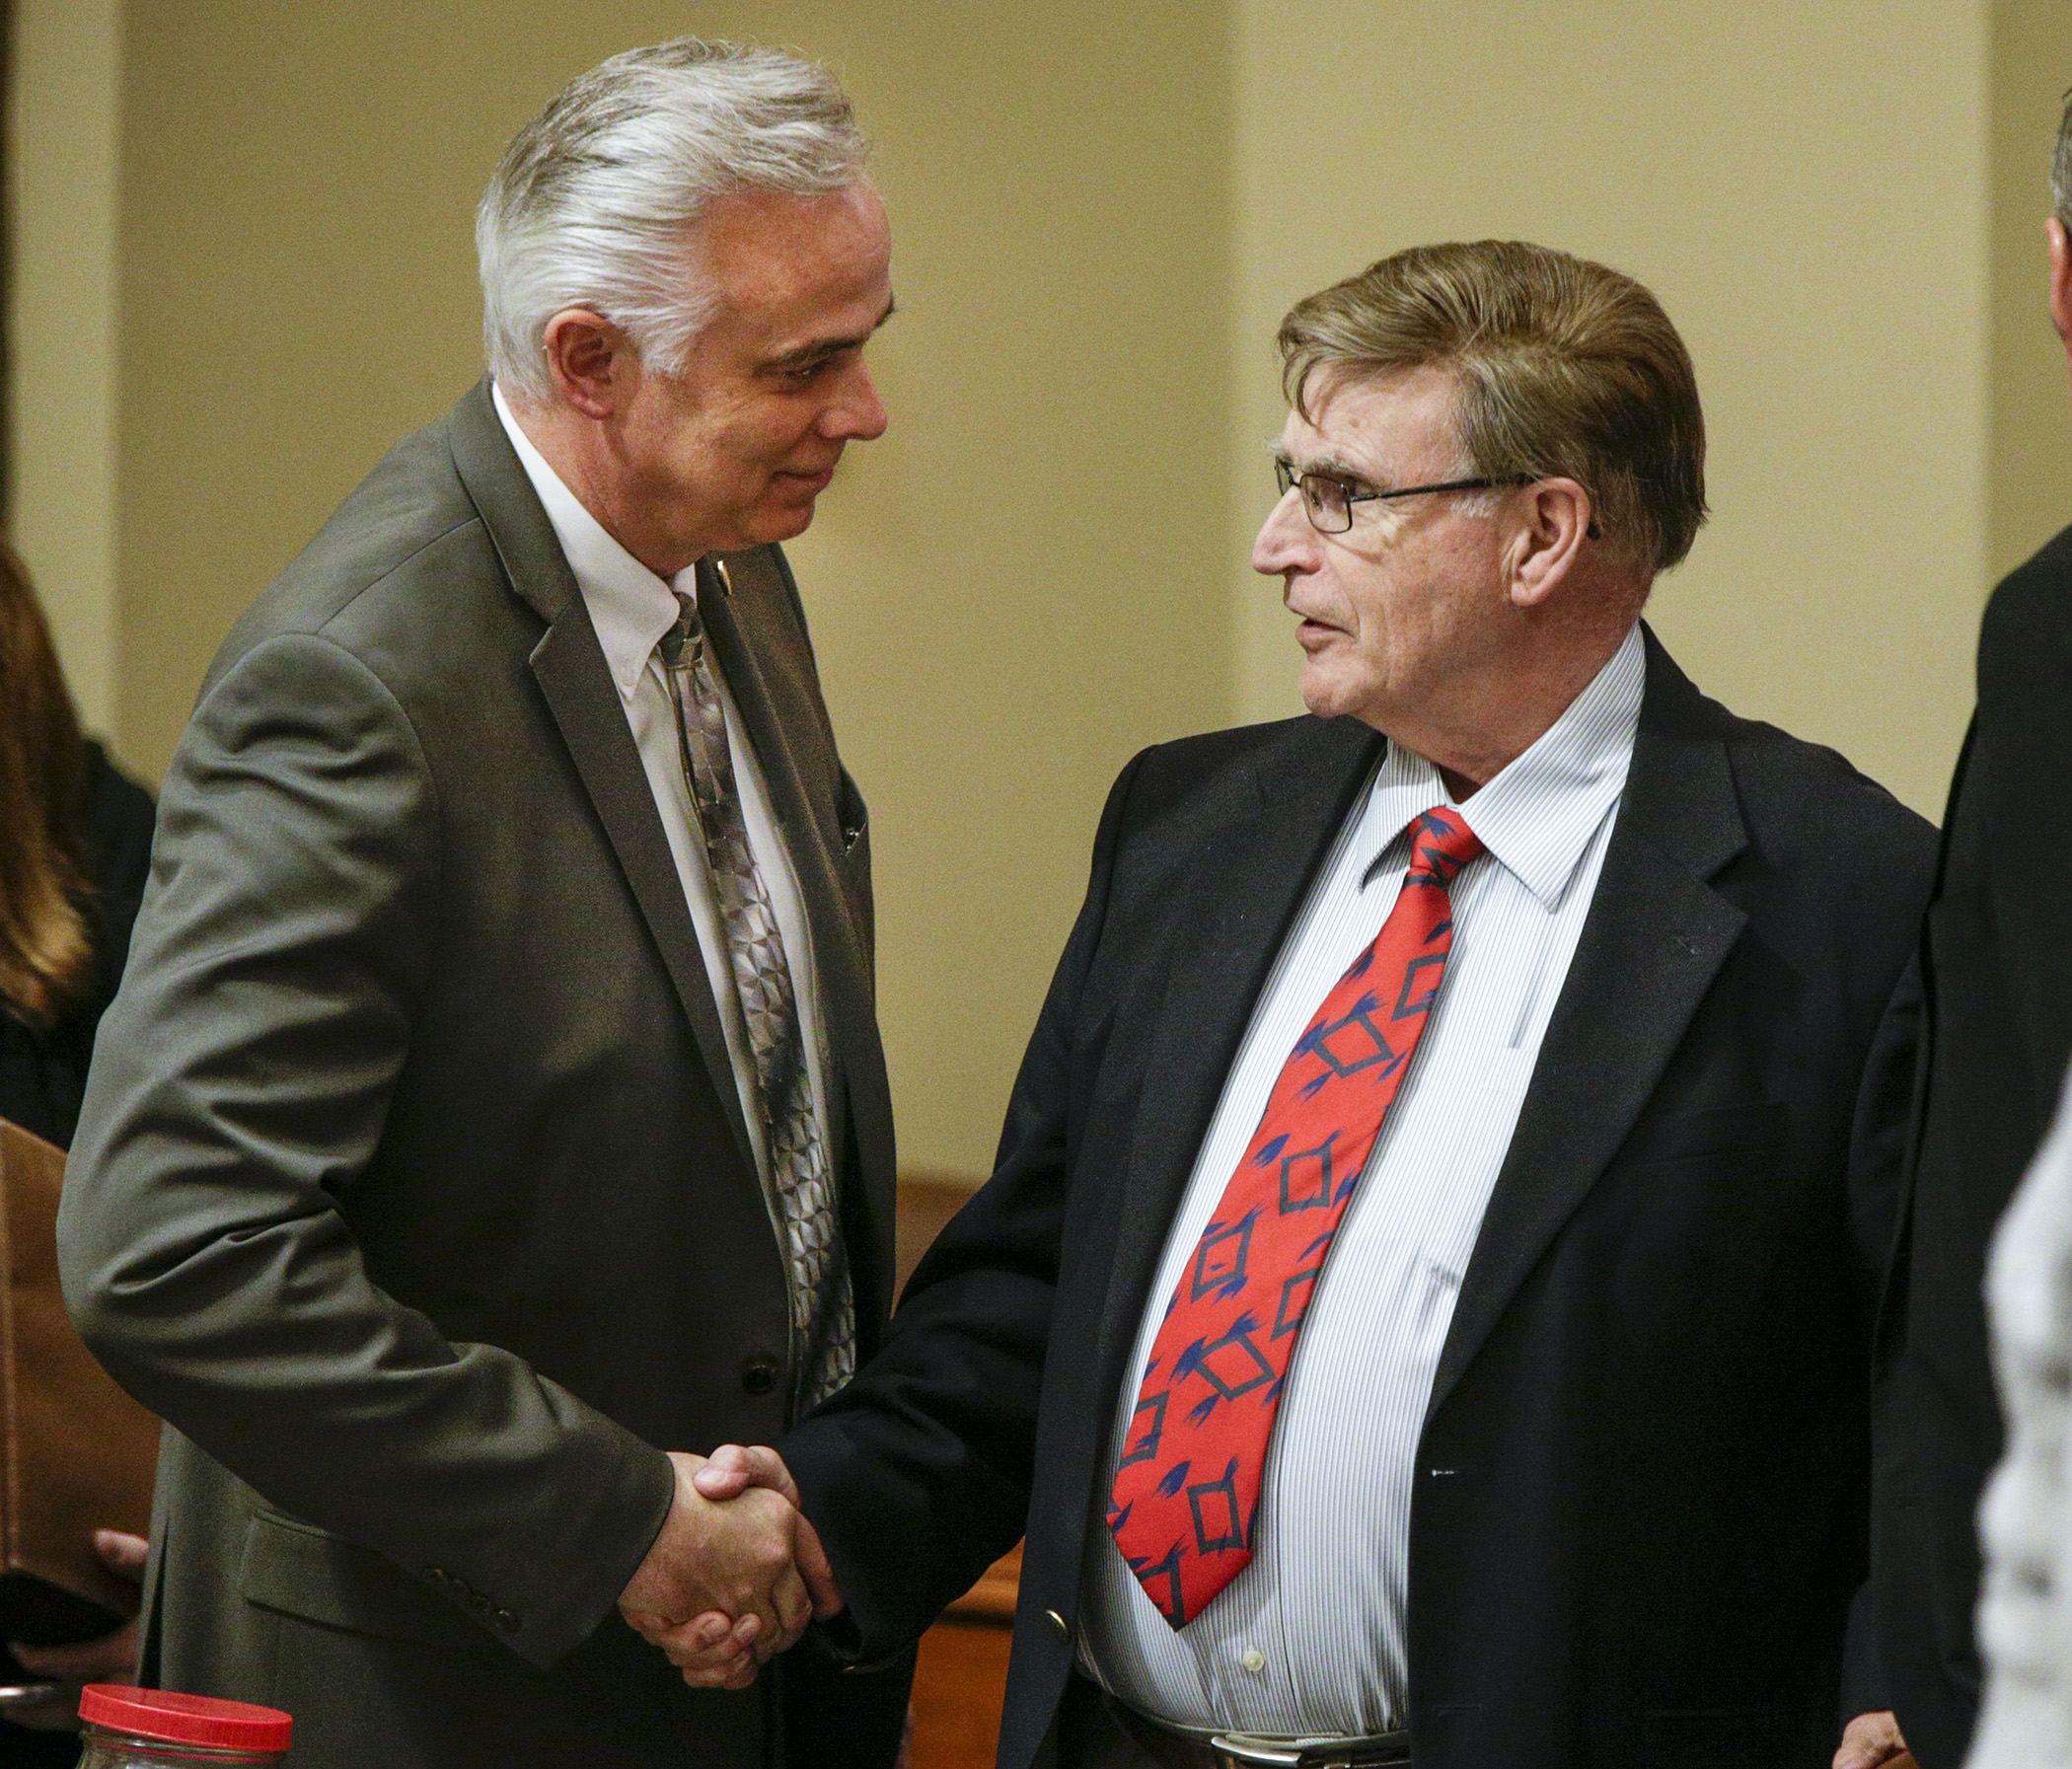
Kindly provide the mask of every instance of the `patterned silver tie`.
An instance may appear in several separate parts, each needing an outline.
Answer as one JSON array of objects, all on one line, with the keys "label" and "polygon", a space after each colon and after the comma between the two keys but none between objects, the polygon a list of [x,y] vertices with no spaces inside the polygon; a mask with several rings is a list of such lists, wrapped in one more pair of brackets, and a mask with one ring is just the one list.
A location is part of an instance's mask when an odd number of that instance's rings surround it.
[{"label": "patterned silver tie", "polygon": [[852,1293],[839,1224],[832,1171],[816,1116],[791,972],[765,880],[754,856],[741,812],[722,702],[706,652],[696,600],[680,595],[681,617],[659,645],[675,704],[684,762],[701,826],[751,1053],[755,1098],[762,1112],[787,1274],[792,1334],[801,1405],[809,1407],[844,1384],[853,1371],[855,1335]]}]

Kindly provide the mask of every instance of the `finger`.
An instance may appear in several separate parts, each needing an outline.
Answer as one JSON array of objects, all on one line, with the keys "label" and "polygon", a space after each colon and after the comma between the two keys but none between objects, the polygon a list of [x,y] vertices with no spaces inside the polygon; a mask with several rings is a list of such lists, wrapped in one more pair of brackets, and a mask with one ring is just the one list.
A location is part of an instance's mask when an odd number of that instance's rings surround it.
[{"label": "finger", "polygon": [[761,1629],[752,1616],[736,1629],[725,1631],[717,1642],[707,1642],[698,1624],[687,1624],[662,1636],[657,1642],[672,1664],[678,1668],[686,1683],[695,1687],[745,1688],[754,1682],[758,1666],[746,1640],[737,1638],[737,1633],[752,1639]]},{"label": "finger", "polygon": [[666,1649],[677,1643],[701,1650],[717,1646],[731,1638],[733,1623],[726,1615],[710,1611],[680,1624],[650,1612],[623,1611],[629,1625],[648,1643]]},{"label": "finger", "polygon": [[794,1523],[793,1545],[794,1563],[804,1583],[816,1617],[825,1620],[846,1608],[846,1601],[817,1532],[801,1513]]},{"label": "finger", "polygon": [[149,1544],[146,1538],[114,1529],[99,1529],[94,1532],[93,1541],[97,1555],[107,1569],[140,1583],[149,1553]]},{"label": "finger", "polygon": [[679,1633],[657,1643],[670,1662],[681,1670],[690,1670],[716,1675],[726,1673],[753,1659],[747,1647],[726,1636],[717,1643],[699,1643]]},{"label": "finger", "polygon": [[1858,1714],[1845,1727],[1839,1746],[1831,1761],[1831,1769],[1906,1769],[1910,1760],[1895,1717],[1889,1710]]},{"label": "finger", "polygon": [[798,1641],[814,1614],[814,1605],[804,1583],[795,1569],[789,1569],[777,1583],[772,1591],[772,1602],[781,1631],[780,1636],[773,1645],[773,1652],[786,1651]]},{"label": "finger", "polygon": [[692,1486],[703,1498],[717,1503],[736,1498],[755,1484],[749,1469],[721,1463],[716,1458],[709,1461],[693,1476]]},{"label": "finger", "polygon": [[703,1484],[703,1479],[746,1476],[746,1480],[732,1490],[739,1492],[749,1485],[765,1488],[781,1496],[795,1507],[799,1498],[798,1491],[781,1457],[771,1447],[724,1444],[716,1448],[701,1473],[699,1490],[708,1499],[720,1496]]},{"label": "finger", "polygon": [[[765,1662],[790,1645],[795,1637],[783,1620],[778,1607],[778,1593],[786,1588],[787,1582],[796,1583],[796,1575],[787,1568],[758,1605],[755,1614],[759,1627],[749,1643],[758,1662]],[[741,1630],[737,1623],[736,1638],[740,1638]]]},{"label": "finger", "polygon": [[134,1626],[126,1624],[110,1635],[92,1641],[52,1646],[17,1646],[11,1648],[20,1663],[37,1677],[77,1683],[132,1680],[136,1671],[137,1644]]}]

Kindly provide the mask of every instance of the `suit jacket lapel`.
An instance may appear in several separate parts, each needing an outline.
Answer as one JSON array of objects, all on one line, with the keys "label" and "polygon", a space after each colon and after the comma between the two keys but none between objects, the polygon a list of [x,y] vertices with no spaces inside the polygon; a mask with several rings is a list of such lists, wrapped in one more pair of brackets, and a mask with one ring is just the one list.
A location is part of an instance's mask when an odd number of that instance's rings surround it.
[{"label": "suit jacket lapel", "polygon": [[585,604],[556,537],[494,411],[485,380],[464,399],[452,417],[451,444],[456,466],[480,512],[515,592],[548,624],[528,661],[653,938],[684,1009],[746,1171],[756,1170],[729,1053],[684,892],[646,776]]},{"label": "suit jacket lapel", "polygon": [[1712,890],[1707,882],[1747,844],[1716,706],[1702,699],[1649,631],[1646,689],[1632,765],[1597,888],[1463,1280],[1436,1377],[1428,1415],[1443,1404],[1532,1268],[1617,1152],[1745,922],[1745,915]]},{"label": "suit jacket lapel", "polygon": [[1285,742],[1233,769],[1218,804],[1187,840],[1198,855],[1191,889],[1176,902],[1151,907],[1177,929],[1162,999],[1157,1005],[1122,1191],[1111,1280],[1106,1289],[1096,1356],[1102,1393],[1112,1393],[1125,1371],[1168,1232],[1254,1007],[1284,938],[1356,795],[1371,774],[1383,742],[1373,731],[1350,718],[1298,721]]}]

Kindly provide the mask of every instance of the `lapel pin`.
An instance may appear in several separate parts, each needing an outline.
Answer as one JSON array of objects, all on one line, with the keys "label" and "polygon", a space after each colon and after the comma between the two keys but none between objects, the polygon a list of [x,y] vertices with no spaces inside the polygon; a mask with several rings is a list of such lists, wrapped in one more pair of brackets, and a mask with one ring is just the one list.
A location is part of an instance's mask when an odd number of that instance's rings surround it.
[{"label": "lapel pin", "polygon": [[714,559],[712,567],[722,594],[730,599],[733,592],[728,567],[724,559]]}]

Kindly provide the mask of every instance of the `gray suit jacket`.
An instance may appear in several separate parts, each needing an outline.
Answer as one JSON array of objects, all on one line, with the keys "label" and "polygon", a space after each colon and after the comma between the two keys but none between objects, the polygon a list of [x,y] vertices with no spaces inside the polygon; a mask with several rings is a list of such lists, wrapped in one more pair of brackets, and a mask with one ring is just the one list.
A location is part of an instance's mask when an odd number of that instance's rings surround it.
[{"label": "gray suit jacket", "polygon": [[[147,1681],[281,1705],[298,1717],[297,1766],[455,1764],[764,1764],[778,1751],[782,1689],[694,1694],[618,1621],[613,1602],[658,1530],[672,1492],[664,1448],[772,1439],[786,1426],[791,1372],[782,1270],[698,942],[646,779],[581,596],[482,386],[390,454],[229,636],[167,779],[153,874],[125,982],[104,1024],[59,1225],[68,1297],[87,1341],[127,1389],[167,1419],[146,1647]],[[760,755],[799,877],[824,995],[843,1205],[866,1355],[887,1306],[894,1216],[890,1108],[874,1018],[864,808],[838,760],[794,585],[775,548],[733,554],[707,628]],[[826,1682],[812,1724],[904,1707],[893,1678]]]}]

